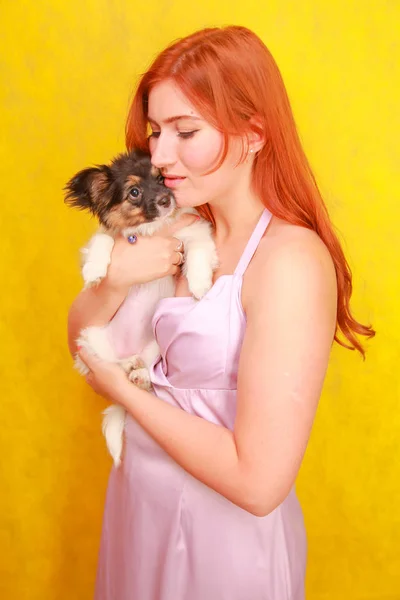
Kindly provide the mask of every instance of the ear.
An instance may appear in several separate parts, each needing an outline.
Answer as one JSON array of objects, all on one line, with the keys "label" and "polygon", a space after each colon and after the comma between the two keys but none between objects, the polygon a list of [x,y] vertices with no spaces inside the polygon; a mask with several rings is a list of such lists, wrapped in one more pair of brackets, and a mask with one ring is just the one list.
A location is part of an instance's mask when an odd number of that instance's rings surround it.
[{"label": "ear", "polygon": [[249,121],[250,126],[250,130],[247,136],[249,150],[252,150],[255,154],[261,150],[264,146],[266,141],[265,129],[261,118],[257,116],[252,116]]},{"label": "ear", "polygon": [[86,169],[77,173],[66,185],[64,189],[66,193],[64,200],[66,204],[81,210],[89,210],[95,213],[95,208],[102,196],[107,190],[113,181],[111,169],[105,165]]}]

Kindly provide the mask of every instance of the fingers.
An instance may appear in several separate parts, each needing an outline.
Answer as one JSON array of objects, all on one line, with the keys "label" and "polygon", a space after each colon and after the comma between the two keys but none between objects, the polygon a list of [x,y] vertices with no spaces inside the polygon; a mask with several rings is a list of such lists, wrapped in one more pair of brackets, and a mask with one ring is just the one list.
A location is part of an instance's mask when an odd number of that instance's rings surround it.
[{"label": "fingers", "polygon": [[176,238],[173,239],[176,239],[178,244],[175,249],[176,252],[183,252],[184,248],[184,246],[183,241]]},{"label": "fingers", "polygon": [[182,241],[177,238],[173,237],[169,239],[169,250],[172,252],[184,252],[184,245]]},{"label": "fingers", "polygon": [[183,264],[184,260],[184,256],[183,252],[177,251],[175,253],[177,256],[177,260],[175,261],[174,259],[174,265],[180,266]]}]

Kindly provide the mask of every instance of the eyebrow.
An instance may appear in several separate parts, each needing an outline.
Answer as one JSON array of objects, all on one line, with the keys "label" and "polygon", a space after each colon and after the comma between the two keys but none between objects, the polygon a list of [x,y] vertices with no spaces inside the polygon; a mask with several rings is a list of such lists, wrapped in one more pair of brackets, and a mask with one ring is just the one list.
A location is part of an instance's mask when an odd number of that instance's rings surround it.
[{"label": "eyebrow", "polygon": [[[182,119],[201,120],[200,117],[195,116],[191,115],[176,115],[178,116],[173,116],[166,119],[161,123],[168,124],[169,124],[177,121]],[[148,116],[148,121],[152,124],[157,125],[157,123],[155,120]]]}]

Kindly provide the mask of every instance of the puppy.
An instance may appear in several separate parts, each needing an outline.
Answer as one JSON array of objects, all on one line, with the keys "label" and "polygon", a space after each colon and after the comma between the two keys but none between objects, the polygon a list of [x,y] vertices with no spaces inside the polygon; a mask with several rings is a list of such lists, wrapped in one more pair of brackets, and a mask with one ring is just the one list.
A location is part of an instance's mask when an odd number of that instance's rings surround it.
[{"label": "puppy", "polygon": [[[171,190],[164,186],[161,172],[151,164],[149,155],[138,150],[118,155],[110,164],[85,169],[77,173],[65,186],[65,201],[68,205],[88,211],[98,219],[100,227],[83,250],[82,273],[85,288],[97,284],[106,276],[115,238],[121,234],[129,241],[134,243],[137,235],[154,235],[164,224],[171,224],[184,213],[198,214],[193,208],[178,208]],[[211,288],[213,272],[218,263],[210,223],[203,218],[173,234],[182,242],[181,260],[183,273],[187,277],[189,290],[196,299],[200,299]],[[109,338],[107,327],[89,327],[80,332],[77,344],[105,360],[120,364],[132,382],[143,389],[152,389],[148,370],[159,355],[159,348],[153,336],[150,322],[141,326],[146,328],[145,336],[146,344],[139,354],[122,358],[117,356]],[[112,405],[104,411],[103,430],[108,448],[116,466],[120,465],[123,443],[123,434],[125,419],[125,410],[120,406]],[[150,316],[161,298],[174,296],[175,282],[173,276],[167,276],[139,286],[135,290],[149,304]],[[75,366],[83,376],[89,371],[86,366],[76,355]]]}]

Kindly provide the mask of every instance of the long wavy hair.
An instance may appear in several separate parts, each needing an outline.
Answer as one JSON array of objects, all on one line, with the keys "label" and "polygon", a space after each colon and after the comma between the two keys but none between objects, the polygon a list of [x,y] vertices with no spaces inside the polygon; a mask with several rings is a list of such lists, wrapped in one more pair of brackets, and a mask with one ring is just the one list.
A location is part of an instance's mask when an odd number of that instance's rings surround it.
[{"label": "long wavy hair", "polygon": [[[158,55],[148,70],[141,77],[129,111],[126,126],[126,145],[128,150],[137,147],[148,151],[148,101],[150,90],[161,81],[172,80],[206,120],[224,134],[224,146],[217,168],[227,155],[230,136],[241,136],[245,142],[249,133],[258,129],[266,141],[264,146],[256,155],[253,166],[252,183],[255,192],[272,214],[290,223],[314,230],[326,245],[333,259],[337,278],[338,298],[335,340],[344,347],[357,350],[365,357],[365,352],[356,334],[372,338],[375,334],[372,327],[361,324],[352,315],[349,304],[352,291],[352,274],[332,225],[324,202],[300,141],[286,90],[279,70],[270,52],[257,35],[245,27],[230,26],[222,28],[206,28],[174,42]],[[207,204],[199,208],[203,216],[213,222],[212,212]]]}]

